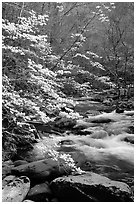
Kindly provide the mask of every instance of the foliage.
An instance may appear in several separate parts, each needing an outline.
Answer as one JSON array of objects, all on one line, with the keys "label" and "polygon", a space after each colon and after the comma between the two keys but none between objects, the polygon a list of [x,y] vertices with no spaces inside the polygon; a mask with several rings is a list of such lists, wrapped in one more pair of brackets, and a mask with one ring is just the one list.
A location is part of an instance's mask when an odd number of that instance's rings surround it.
[{"label": "foliage", "polygon": [[66,171],[68,170],[66,169],[70,169],[70,170],[72,174],[80,174],[84,173],[84,171],[80,169],[81,168],[76,166],[74,161],[70,154],[60,153],[56,152],[58,151],[53,150],[49,150],[48,155],[52,157],[52,158],[58,162],[58,164],[59,168],[63,168],[66,172],[66,173],[70,173]]},{"label": "foliage", "polygon": [[[118,86],[124,86],[131,84],[134,76],[133,69],[133,3],[87,2],[16,2],[3,2],[2,37],[2,72],[3,76],[2,80],[3,118],[3,152],[7,152],[6,157],[12,157],[17,151],[18,147],[26,145],[31,146],[37,136],[32,127],[23,124],[28,120],[37,120],[46,123],[55,119],[49,116],[46,110],[60,112],[62,108],[69,104],[74,106],[75,104],[72,98],[77,97],[88,96],[95,91],[100,91],[107,90],[111,88],[115,89]],[[67,118],[77,118],[76,113],[67,114]],[[121,85],[119,80],[121,76],[122,80]]]},{"label": "foliage", "polygon": [[[46,19],[42,16],[37,17],[33,12],[30,18],[20,18],[19,24],[11,23],[7,20],[3,19],[3,97],[3,149],[6,154],[5,157],[11,157],[17,152],[17,148],[21,145],[29,145],[33,142],[35,142],[35,135],[31,133],[32,129],[27,127],[27,131],[25,133],[23,125],[19,132],[20,127],[19,123],[23,124],[26,120],[37,119],[47,123],[50,119],[44,111],[40,111],[40,108],[44,106],[53,109],[58,108],[57,105],[60,101],[64,102],[68,100],[60,98],[58,94],[59,86],[55,80],[56,74],[51,71],[46,67],[45,62],[51,63],[53,64],[54,57],[51,53],[51,48],[47,40],[47,36],[41,35],[36,35],[39,30],[39,26],[42,26],[46,24]],[[59,100],[57,103],[53,103],[51,99]]]}]

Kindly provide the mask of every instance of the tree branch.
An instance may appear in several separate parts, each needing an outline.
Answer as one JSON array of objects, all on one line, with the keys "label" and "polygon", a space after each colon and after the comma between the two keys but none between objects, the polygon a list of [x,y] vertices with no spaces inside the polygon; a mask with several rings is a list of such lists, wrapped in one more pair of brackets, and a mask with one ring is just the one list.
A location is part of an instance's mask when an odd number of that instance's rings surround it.
[{"label": "tree branch", "polygon": [[22,5],[19,16],[18,23],[19,25],[19,23],[21,19],[20,19],[22,15],[23,10],[24,8],[25,2],[22,2]]},{"label": "tree branch", "polygon": [[[67,47],[67,49],[64,53],[60,58],[59,60],[62,60],[65,55],[71,50],[75,43],[79,40],[80,36],[79,35],[71,45],[68,49]],[[86,31],[85,30],[90,23],[91,23],[94,18],[95,18],[96,14],[95,13],[91,19],[89,19],[89,20],[86,24],[82,29],[80,33],[81,34],[82,34]],[[51,70],[53,71],[56,66],[57,66],[59,62],[57,62],[53,67]]]}]

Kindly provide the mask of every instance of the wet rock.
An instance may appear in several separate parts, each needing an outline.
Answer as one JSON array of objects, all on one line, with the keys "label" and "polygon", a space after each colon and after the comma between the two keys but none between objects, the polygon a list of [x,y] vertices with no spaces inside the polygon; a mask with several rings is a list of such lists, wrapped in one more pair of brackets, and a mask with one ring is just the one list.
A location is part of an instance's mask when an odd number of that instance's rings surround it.
[{"label": "wet rock", "polygon": [[80,129],[73,132],[77,135],[86,135],[94,133],[93,132],[87,129],[80,130]]},{"label": "wet rock", "polygon": [[30,189],[30,190],[27,196],[27,199],[32,200],[36,202],[45,202],[49,200],[52,196],[51,189],[50,191],[49,184],[47,182],[45,183],[43,183],[36,185]]},{"label": "wet rock", "polygon": [[6,161],[2,163],[2,178],[4,178],[9,175],[11,174],[11,170],[14,166],[13,162],[10,160],[8,161]]},{"label": "wet rock", "polygon": [[127,136],[124,138],[122,140],[128,143],[134,144],[134,136],[132,135],[128,136],[130,135]]},{"label": "wet rock", "polygon": [[56,150],[60,152],[71,153],[76,151],[76,148],[72,146],[67,145],[69,146],[63,145],[65,146],[61,146]]},{"label": "wet rock", "polygon": [[74,127],[75,130],[78,131],[82,130],[87,128],[96,126],[96,124],[82,120],[77,120],[77,123]]},{"label": "wet rock", "polygon": [[94,117],[96,118],[92,118],[86,119],[87,122],[96,123],[108,123],[114,121],[112,119],[104,117]]},{"label": "wet rock", "polygon": [[120,108],[117,108],[116,111],[116,113],[124,113],[124,110]]},{"label": "wet rock", "polygon": [[67,170],[65,165],[65,167],[63,166],[64,164],[50,158],[48,159],[42,160],[33,162],[15,167],[12,169],[12,173],[16,175],[23,175],[28,176],[31,180],[32,182],[39,183],[41,180],[43,183],[43,179],[46,180],[51,180],[60,176],[65,175],[71,171],[70,167],[67,167]]},{"label": "wet rock", "polygon": [[101,113],[98,111],[89,110],[85,112],[87,113],[85,114],[94,116],[96,115],[99,115]]},{"label": "wet rock", "polygon": [[127,132],[131,134],[134,134],[134,126],[132,125],[128,127],[128,131]]},{"label": "wet rock", "polygon": [[[54,133],[55,133],[54,126],[54,122],[50,121],[47,123],[46,123],[39,121],[28,121],[26,122],[34,126],[39,133],[39,131],[42,132],[51,133],[49,134]],[[39,136],[38,139],[40,139]]]},{"label": "wet rock", "polygon": [[14,175],[10,175],[6,177],[2,180],[2,189],[8,184],[13,181],[16,177]]},{"label": "wet rock", "polygon": [[76,152],[70,152],[71,155],[74,160],[77,167],[82,167],[82,166],[85,162],[86,161],[86,157],[84,153],[78,150],[74,151]]},{"label": "wet rock", "polygon": [[28,162],[24,160],[18,160],[14,162],[14,165],[15,167],[21,165],[29,163]]},{"label": "wet rock", "polygon": [[99,130],[95,131],[93,134],[92,132],[91,138],[98,139],[102,139],[108,136],[108,133],[106,131],[102,130]]},{"label": "wet rock", "polygon": [[130,202],[128,201],[132,202],[131,193],[129,186],[127,184],[120,182],[111,180],[103,176],[93,173],[89,172],[81,175],[74,176],[62,177],[58,178],[51,182],[51,188],[54,194],[58,199],[59,201],[68,202],[83,202],[87,201],[98,202]]},{"label": "wet rock", "polygon": [[85,119],[86,122],[95,123],[106,123],[118,121],[125,119],[127,119],[127,116],[123,114],[119,114],[115,112],[117,111],[113,111],[110,113],[103,113],[99,115],[95,116],[91,116],[87,119]]},{"label": "wet rock", "polygon": [[133,110],[131,111],[124,111],[124,114],[128,116],[133,116],[134,115],[134,111]]},{"label": "wet rock", "polygon": [[69,129],[73,128],[76,124],[76,120],[71,118],[63,117],[58,117],[57,119],[56,117],[55,123],[55,127],[65,129],[63,128]]},{"label": "wet rock", "polygon": [[2,192],[2,202],[22,202],[25,198],[30,188],[30,182],[29,178],[25,176],[22,176],[18,178],[17,177],[13,178],[13,180],[6,184],[3,189]]},{"label": "wet rock", "polygon": [[63,140],[58,143],[58,145],[71,145],[75,144],[75,142],[71,140],[67,139],[68,140]]}]

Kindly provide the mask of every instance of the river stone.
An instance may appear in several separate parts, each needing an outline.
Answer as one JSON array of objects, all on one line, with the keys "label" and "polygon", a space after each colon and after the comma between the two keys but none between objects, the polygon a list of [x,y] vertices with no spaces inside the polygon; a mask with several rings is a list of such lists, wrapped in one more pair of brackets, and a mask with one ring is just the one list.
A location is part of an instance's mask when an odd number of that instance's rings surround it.
[{"label": "river stone", "polygon": [[46,183],[43,183],[36,185],[30,189],[29,194],[28,192],[27,199],[28,199],[32,200],[36,202],[44,202],[48,201],[49,197],[50,199],[52,195],[51,190],[49,187],[49,185],[46,181]]},{"label": "river stone", "polygon": [[124,111],[124,114],[128,116],[133,116],[134,115],[134,111],[133,110],[131,111]]},{"label": "river stone", "polygon": [[32,162],[27,164],[21,165],[12,169],[12,173],[16,175],[23,175],[28,176],[31,180],[33,182],[38,183],[44,179],[47,180],[51,180],[60,176],[65,175],[66,175],[71,172],[70,166],[66,168],[66,164],[65,167],[63,166],[64,164],[50,158],[48,159],[37,161]]},{"label": "river stone", "polygon": [[131,191],[128,185],[124,183],[116,181],[111,180],[108,178],[91,172],[80,175],[74,176],[71,175],[67,177],[61,177],[56,179],[51,182],[51,188],[54,194],[54,196],[56,196],[60,202],[83,202],[87,201],[98,202],[126,202],[133,201],[131,197]]},{"label": "river stone", "polygon": [[94,133],[93,132],[89,130],[85,129],[81,130],[79,130],[75,132],[76,134],[81,135],[86,135]]},{"label": "river stone", "polygon": [[96,111],[90,110],[88,110],[88,112],[87,110],[85,114],[88,115],[95,116],[100,114],[100,112],[95,110]]},{"label": "river stone", "polygon": [[64,139],[66,140],[62,140],[57,144],[60,145],[74,145],[75,143],[75,142],[69,139]]},{"label": "river stone", "polygon": [[3,162],[2,165],[2,178],[4,178],[9,175],[11,174],[11,170],[14,166],[13,162],[10,160],[9,161]]},{"label": "river stone", "polygon": [[129,135],[124,138],[122,140],[128,143],[134,144],[134,135]]},{"label": "river stone", "polygon": [[21,165],[29,163],[28,162],[24,160],[18,160],[14,162],[14,165],[15,167]]},{"label": "river stone", "polygon": [[84,120],[79,119],[81,120],[77,120],[77,123],[74,127],[74,129],[79,131],[87,128],[96,126],[96,124],[89,122],[87,122]]},{"label": "river stone", "polygon": [[2,180],[2,188],[3,190],[5,186],[11,182],[16,178],[14,175],[10,175],[6,177]]},{"label": "river stone", "polygon": [[97,123],[108,123],[114,121],[112,119],[108,118],[101,117],[98,117],[94,118],[90,118],[86,119],[86,122]]},{"label": "river stone", "polygon": [[63,128],[72,129],[76,124],[76,120],[71,118],[68,118],[64,116],[65,117],[60,117],[56,118],[55,123],[55,127],[65,129]]},{"label": "river stone", "polygon": [[5,185],[2,191],[2,202],[22,202],[25,198],[30,188],[30,182],[29,178],[25,176],[22,176],[18,178],[17,177],[13,178],[13,180]]},{"label": "river stone", "polygon": [[102,139],[106,137],[108,137],[108,133],[106,131],[102,130],[97,130],[96,132],[95,130],[93,134],[92,132],[91,138],[98,139]]}]

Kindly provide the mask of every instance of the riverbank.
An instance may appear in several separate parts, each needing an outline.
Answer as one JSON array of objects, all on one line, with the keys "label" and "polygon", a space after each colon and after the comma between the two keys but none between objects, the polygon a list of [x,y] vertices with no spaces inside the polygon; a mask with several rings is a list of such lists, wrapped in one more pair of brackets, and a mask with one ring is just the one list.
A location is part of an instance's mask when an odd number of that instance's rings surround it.
[{"label": "riverbank", "polygon": [[[109,189],[104,192],[109,194],[108,199],[112,199],[116,201],[128,201],[132,199],[132,195],[134,171],[134,162],[133,158],[134,154],[134,134],[133,129],[134,115],[134,111],[125,111],[122,113],[117,113],[113,111],[109,113],[101,113],[97,110],[89,109],[95,104],[100,107],[99,103],[95,102],[86,102],[81,101],[78,105],[80,108],[84,103],[86,114],[75,113],[74,110],[66,108],[52,123],[47,123],[45,127],[42,123],[42,132],[38,128],[38,133],[42,139],[38,139],[32,149],[20,150],[14,161],[11,161],[11,165],[3,177],[5,179],[7,175],[26,176],[30,179],[31,185],[27,195],[36,188],[41,189],[39,186],[43,185],[42,181],[48,182],[48,187],[54,186],[53,191],[49,197],[46,195],[45,191],[39,190],[39,195],[43,192],[44,195],[42,199],[39,197],[39,200],[36,199],[37,195],[29,196],[27,198],[35,202],[40,201],[46,201],[45,196],[50,200],[55,199],[58,201],[68,201],[68,193],[62,198],[60,195],[64,192],[69,185],[73,186],[67,191],[69,193],[71,189],[76,188],[78,199],[79,193],[83,200],[94,201],[106,201],[95,195],[87,193],[85,189],[90,188],[89,186],[96,182],[94,178],[87,188],[84,180],[86,177],[86,173],[91,172],[102,177],[102,188],[103,190],[107,178],[110,178],[109,182],[116,181],[114,188],[120,189],[118,182],[121,182],[122,187],[124,184],[123,191],[127,188],[127,198],[125,192],[125,197],[119,199],[115,191],[111,193],[114,194],[115,198],[110,198]],[[72,174],[78,175],[85,174],[85,178],[81,181],[81,187],[79,188],[75,181],[71,184],[68,183],[65,187],[61,184],[53,180],[56,178],[67,175],[68,177]],[[53,194],[54,190],[55,189],[62,185],[62,189],[58,188],[59,195]],[[55,134],[55,132],[49,132],[49,127],[58,132],[61,134]],[[44,168],[43,163],[46,159],[46,164]],[[53,163],[56,157],[57,164]],[[24,161],[19,162],[20,158]],[[35,178],[39,175],[36,181]],[[25,164],[21,162],[27,162]],[[122,193],[122,190],[118,191]]]}]

